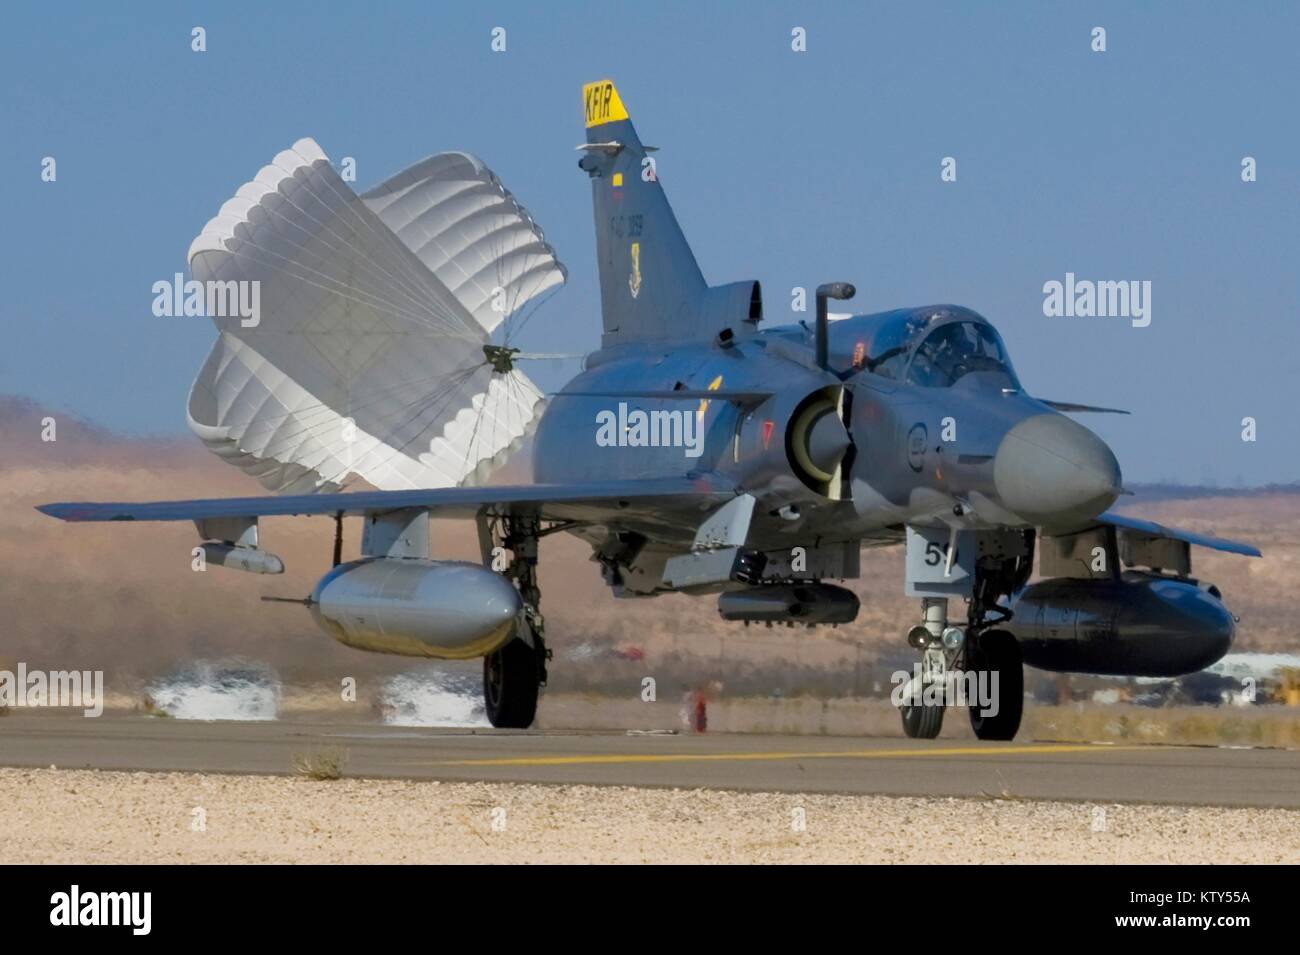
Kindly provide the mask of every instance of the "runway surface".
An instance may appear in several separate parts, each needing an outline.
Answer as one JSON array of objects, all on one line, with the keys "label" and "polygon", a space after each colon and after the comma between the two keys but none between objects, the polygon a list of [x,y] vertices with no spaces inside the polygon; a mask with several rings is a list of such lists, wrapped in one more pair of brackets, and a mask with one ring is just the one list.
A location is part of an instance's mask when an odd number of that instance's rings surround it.
[{"label": "runway surface", "polygon": [[617,785],[769,791],[1079,800],[1093,802],[1300,808],[1300,751],[1113,745],[742,735],[629,735],[624,733],[479,731],[300,722],[196,722],[133,716],[87,718],[14,713],[0,720],[0,766],[285,774],[291,771],[294,755],[327,749],[346,749],[346,776],[361,777]]}]

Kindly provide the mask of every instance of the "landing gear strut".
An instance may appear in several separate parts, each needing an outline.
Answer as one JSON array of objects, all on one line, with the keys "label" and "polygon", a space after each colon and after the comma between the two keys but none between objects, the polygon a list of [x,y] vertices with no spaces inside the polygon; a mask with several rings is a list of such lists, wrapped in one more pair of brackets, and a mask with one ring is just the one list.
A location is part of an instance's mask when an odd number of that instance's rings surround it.
[{"label": "landing gear strut", "polygon": [[503,574],[513,580],[520,593],[524,605],[513,636],[506,644],[484,658],[484,698],[487,715],[492,726],[498,728],[528,728],[535,719],[540,687],[547,681],[546,663],[551,655],[544,642],[544,620],[539,610],[540,594],[537,578],[538,541],[541,531],[537,520],[505,517],[489,526],[481,519],[480,527],[485,563],[494,560],[497,546],[510,551],[512,556]]},{"label": "landing gear strut", "polygon": [[911,631],[908,638],[911,645],[922,650],[923,656],[916,674],[905,692],[901,713],[904,731],[909,738],[930,739],[936,738],[942,729],[946,700],[933,689],[937,687],[942,689],[948,668],[942,637],[947,627],[947,599],[923,598],[923,623]]}]

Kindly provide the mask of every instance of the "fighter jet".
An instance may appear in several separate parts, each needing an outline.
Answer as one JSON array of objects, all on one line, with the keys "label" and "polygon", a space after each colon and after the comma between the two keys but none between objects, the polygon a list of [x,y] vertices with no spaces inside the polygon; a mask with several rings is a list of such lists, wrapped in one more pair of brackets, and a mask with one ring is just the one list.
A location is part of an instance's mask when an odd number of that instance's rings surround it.
[{"label": "fighter jet", "polygon": [[[643,144],[612,81],[584,86],[579,168],[591,181],[604,334],[579,373],[541,408],[514,363],[526,356],[471,325],[502,263],[515,254],[519,275],[564,280],[538,228],[483,166],[461,153],[435,157],[361,196],[349,192],[312,141],[298,144],[237,194],[191,248],[191,270],[230,280],[246,279],[269,261],[278,267],[259,328],[229,319],[191,399],[191,422],[213,449],[280,492],[278,496],[140,503],[56,503],[38,509],[66,521],[194,521],[208,562],[253,572],[278,573],[284,564],[258,544],[258,519],[276,515],[329,515],[336,523],[334,566],[302,602],[328,635],[361,650],[447,659],[483,658],[486,713],[496,728],[531,725],[550,656],[537,571],[539,540],[560,531],[584,539],[614,598],[648,598],[672,592],[712,596],[725,620],[801,625],[852,624],[860,608],[854,592],[831,581],[857,578],[862,547],[902,546],[905,593],[919,601],[913,627],[899,626],[919,661],[899,701],[907,736],[936,737],[951,699],[939,692],[959,674],[986,674],[999,699],[967,702],[974,733],[981,739],[1012,739],[1021,723],[1024,665],[1061,671],[1156,676],[1194,672],[1222,658],[1234,639],[1234,620],[1216,588],[1191,576],[1191,545],[1259,557],[1250,546],[1121,516],[1109,510],[1123,492],[1120,466],[1106,443],[1066,414],[1114,410],[1027,395],[994,324],[968,308],[941,304],[832,318],[829,304],[854,298],[852,284],[830,281],[815,288],[815,320],[768,328],[759,281],[708,284],[669,206],[653,148]],[[402,359],[431,364],[456,346],[478,351],[461,404],[476,409],[486,394],[513,395],[495,421],[503,433],[485,442],[486,425],[433,416],[411,431],[409,420],[432,401],[360,402],[345,388],[372,375],[389,382]],[[517,243],[465,264],[503,232],[428,225],[426,210],[450,208],[452,194],[504,203]],[[429,546],[430,516],[473,519],[479,531],[481,564],[438,560]],[[482,462],[494,463],[532,430],[534,484],[481,486]],[[392,323],[422,307],[452,330],[425,362],[414,337],[391,337]],[[352,423],[371,443],[341,456],[320,435]],[[345,516],[363,518],[360,560],[341,562]],[[311,349],[275,322],[296,307],[305,317],[291,328],[314,338]],[[340,491],[348,465],[381,490]],[[445,376],[435,368],[420,386],[429,395]],[[470,471],[446,471],[462,448]],[[269,404],[277,414],[259,431],[256,418]],[[471,302],[464,290],[476,282],[486,290]],[[451,168],[470,189],[447,186]],[[396,412],[363,416],[376,403]]]}]

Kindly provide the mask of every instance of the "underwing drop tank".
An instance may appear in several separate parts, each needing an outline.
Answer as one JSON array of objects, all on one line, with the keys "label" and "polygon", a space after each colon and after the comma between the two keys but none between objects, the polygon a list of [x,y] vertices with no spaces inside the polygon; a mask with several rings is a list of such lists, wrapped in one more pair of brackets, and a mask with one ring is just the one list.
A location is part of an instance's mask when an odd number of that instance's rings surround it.
[{"label": "underwing drop tank", "polygon": [[371,558],[339,565],[319,581],[312,595],[311,612],[324,632],[345,645],[372,652],[443,659],[468,659],[487,655],[511,639],[523,602],[511,581],[477,564],[416,559]]},{"label": "underwing drop tank", "polygon": [[1019,642],[1024,662],[1044,670],[1122,676],[1175,676],[1202,670],[1227,654],[1235,634],[1234,618],[1224,605],[1217,588],[1194,580],[1129,571],[1117,580],[1050,578],[1027,587],[1012,601],[1013,618],[1007,626]]}]

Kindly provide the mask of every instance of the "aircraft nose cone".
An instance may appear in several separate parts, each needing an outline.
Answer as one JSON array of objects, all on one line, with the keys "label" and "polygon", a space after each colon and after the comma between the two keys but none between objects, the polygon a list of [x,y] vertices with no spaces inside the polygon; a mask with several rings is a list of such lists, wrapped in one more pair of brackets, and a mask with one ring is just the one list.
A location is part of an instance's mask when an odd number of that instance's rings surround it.
[{"label": "aircraft nose cone", "polygon": [[1059,414],[1043,414],[1019,421],[1004,437],[994,457],[994,485],[1004,507],[1028,522],[1047,527],[1063,527],[1083,522],[1105,511],[1119,495],[1122,481],[1119,465],[1109,447],[1088,429]]}]

